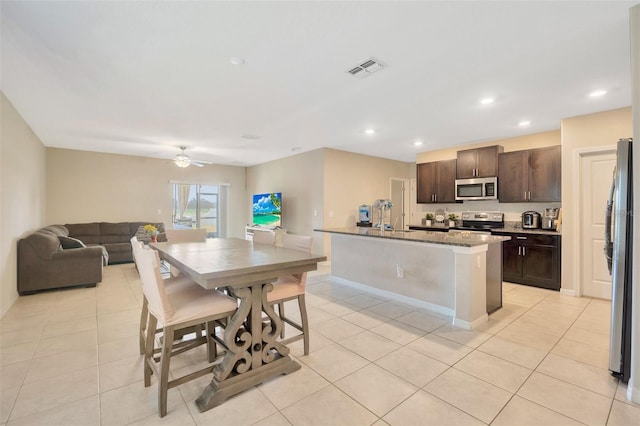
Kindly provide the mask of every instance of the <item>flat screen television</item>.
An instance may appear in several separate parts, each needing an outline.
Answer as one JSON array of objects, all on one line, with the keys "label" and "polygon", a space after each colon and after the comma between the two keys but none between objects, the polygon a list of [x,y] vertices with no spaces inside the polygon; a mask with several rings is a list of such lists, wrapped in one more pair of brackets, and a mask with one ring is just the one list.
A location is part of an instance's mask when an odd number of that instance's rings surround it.
[{"label": "flat screen television", "polygon": [[282,207],[281,201],[282,197],[280,192],[276,193],[253,194],[253,205],[252,209],[253,213],[253,224],[256,225],[271,227],[281,226],[281,212],[282,214],[281,205]]}]

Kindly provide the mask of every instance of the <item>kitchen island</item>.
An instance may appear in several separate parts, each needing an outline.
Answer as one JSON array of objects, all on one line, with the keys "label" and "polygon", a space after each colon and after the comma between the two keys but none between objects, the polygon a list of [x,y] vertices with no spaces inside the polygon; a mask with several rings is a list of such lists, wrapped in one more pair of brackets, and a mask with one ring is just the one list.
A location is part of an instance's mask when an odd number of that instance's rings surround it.
[{"label": "kitchen island", "polygon": [[314,229],[319,232],[331,233],[331,276],[352,286],[366,286],[383,295],[390,296],[452,318],[452,324],[470,330],[488,319],[488,313],[501,307],[502,253],[502,243],[507,237],[471,233],[463,231],[441,232],[417,231],[393,231],[376,228],[346,228]]}]

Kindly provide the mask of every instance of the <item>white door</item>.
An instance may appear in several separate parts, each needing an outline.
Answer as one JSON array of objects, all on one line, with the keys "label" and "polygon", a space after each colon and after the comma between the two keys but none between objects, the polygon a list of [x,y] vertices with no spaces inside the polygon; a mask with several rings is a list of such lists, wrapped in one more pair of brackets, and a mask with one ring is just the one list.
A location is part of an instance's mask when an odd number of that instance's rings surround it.
[{"label": "white door", "polygon": [[409,211],[407,203],[408,199],[408,180],[397,178],[390,178],[390,198],[393,204],[391,211],[390,224],[394,229],[402,230],[406,229],[404,225],[408,225],[406,214]]},{"label": "white door", "polygon": [[612,280],[608,270],[604,253],[604,234],[605,210],[611,186],[616,158],[615,151],[605,151],[581,156],[581,182],[580,187],[581,200],[580,207],[582,228],[580,253],[582,285],[582,292],[583,296],[611,299],[611,286]]}]

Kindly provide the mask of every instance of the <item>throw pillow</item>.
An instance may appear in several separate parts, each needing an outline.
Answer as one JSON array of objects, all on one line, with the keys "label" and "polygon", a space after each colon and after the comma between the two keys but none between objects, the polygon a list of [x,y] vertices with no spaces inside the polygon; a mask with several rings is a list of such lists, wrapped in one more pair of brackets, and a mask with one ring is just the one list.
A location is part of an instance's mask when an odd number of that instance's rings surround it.
[{"label": "throw pillow", "polygon": [[61,243],[63,249],[83,248],[87,246],[80,240],[75,238],[62,236],[58,236]]}]

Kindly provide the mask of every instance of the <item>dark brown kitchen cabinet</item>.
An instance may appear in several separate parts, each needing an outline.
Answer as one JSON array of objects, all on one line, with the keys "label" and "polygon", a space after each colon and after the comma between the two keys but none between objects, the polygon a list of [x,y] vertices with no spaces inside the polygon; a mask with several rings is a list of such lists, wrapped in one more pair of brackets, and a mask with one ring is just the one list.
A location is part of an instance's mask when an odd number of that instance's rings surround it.
[{"label": "dark brown kitchen cabinet", "polygon": [[457,154],[457,168],[456,175],[458,179],[478,177],[493,177],[498,175],[498,154],[503,152],[503,147],[496,145],[487,147],[458,151]]},{"label": "dark brown kitchen cabinet", "polygon": [[493,232],[491,234],[508,236],[512,239],[503,242],[503,280],[506,281],[555,290],[560,290],[560,278],[561,262],[560,258],[561,248],[561,237],[557,235],[550,235],[515,233]]},{"label": "dark brown kitchen cabinet", "polygon": [[542,148],[502,153],[498,157],[498,196],[499,202],[561,202],[561,146],[555,146]]},{"label": "dark brown kitchen cabinet", "polygon": [[448,160],[417,164],[417,203],[455,203],[456,159]]}]

